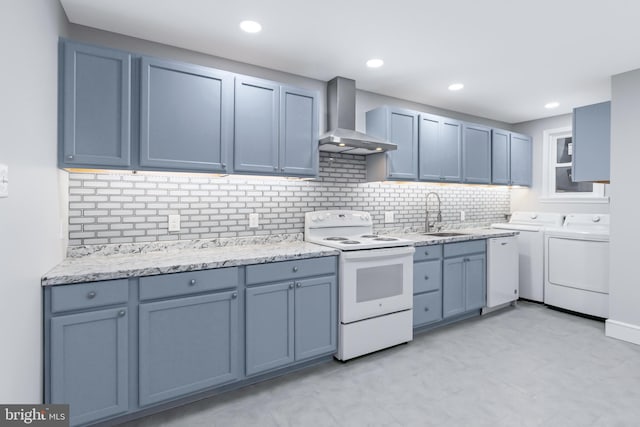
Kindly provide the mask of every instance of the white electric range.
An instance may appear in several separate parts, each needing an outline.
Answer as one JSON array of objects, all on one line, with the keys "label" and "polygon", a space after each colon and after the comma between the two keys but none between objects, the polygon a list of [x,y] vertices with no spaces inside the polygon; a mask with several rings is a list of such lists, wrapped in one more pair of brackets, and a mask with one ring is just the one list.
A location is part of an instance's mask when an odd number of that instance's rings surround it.
[{"label": "white electric range", "polygon": [[374,234],[372,216],[367,212],[344,210],[326,210],[306,213],[305,218],[305,240],[314,243],[342,250],[339,259],[339,322],[337,359],[346,360],[413,340],[413,254],[415,250],[411,240]]}]

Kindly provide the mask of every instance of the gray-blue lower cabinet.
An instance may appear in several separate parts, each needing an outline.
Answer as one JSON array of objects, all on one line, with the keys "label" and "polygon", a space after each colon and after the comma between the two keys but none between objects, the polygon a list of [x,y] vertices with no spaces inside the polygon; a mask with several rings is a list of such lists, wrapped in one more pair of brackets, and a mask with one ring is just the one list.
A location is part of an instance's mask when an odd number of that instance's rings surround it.
[{"label": "gray-blue lower cabinet", "polygon": [[414,294],[413,299],[413,324],[414,328],[424,326],[442,320],[442,245],[436,245],[434,246],[418,247],[414,254],[413,289]]},{"label": "gray-blue lower cabinet", "polygon": [[239,325],[238,318],[238,291],[229,291],[139,304],[139,404],[143,406],[175,398],[190,393],[232,381],[239,377],[238,350]]},{"label": "gray-blue lower cabinet", "polygon": [[128,316],[127,307],[118,307],[53,317],[50,322],[50,403],[70,404],[70,425],[78,425],[121,414],[128,410]]},{"label": "gray-blue lower cabinet", "polygon": [[[445,258],[443,262],[443,317],[445,318],[464,313],[484,307],[486,303],[486,267],[485,240],[466,243],[457,243],[445,245]],[[453,247],[451,257],[447,257],[447,247]]]},{"label": "gray-blue lower cabinet", "polygon": [[246,374],[251,375],[263,372],[316,356],[334,352],[337,347],[337,282],[335,276],[325,276],[251,287],[246,290]]}]

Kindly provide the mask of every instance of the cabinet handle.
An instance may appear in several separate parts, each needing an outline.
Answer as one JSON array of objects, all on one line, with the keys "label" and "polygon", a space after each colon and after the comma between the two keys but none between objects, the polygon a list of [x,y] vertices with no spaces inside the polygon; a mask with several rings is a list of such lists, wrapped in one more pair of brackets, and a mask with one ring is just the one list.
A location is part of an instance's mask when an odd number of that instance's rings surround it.
[{"label": "cabinet handle", "polygon": [[424,279],[427,280],[429,280],[429,276],[427,275],[425,275]]},{"label": "cabinet handle", "polygon": [[508,244],[508,242],[502,242],[501,245],[503,246]]},{"label": "cabinet handle", "polygon": [[429,308],[427,307],[425,307],[424,311],[427,312],[429,311]]},{"label": "cabinet handle", "polygon": [[429,254],[429,251],[425,251],[424,254],[426,256],[430,255]]},{"label": "cabinet handle", "polygon": [[292,270],[294,271],[292,272],[297,272],[298,271],[298,267],[296,266],[294,266]]},{"label": "cabinet handle", "polygon": [[238,294],[239,293],[235,292],[230,296],[234,299],[237,298]]},{"label": "cabinet handle", "polygon": [[227,166],[226,163],[222,163],[221,165],[222,169],[226,169]]},{"label": "cabinet handle", "polygon": [[69,155],[68,154],[67,159],[72,160],[73,160],[74,156],[73,155]]},{"label": "cabinet handle", "polygon": [[469,258],[464,258],[463,262],[464,261],[465,262],[469,262]]},{"label": "cabinet handle", "polygon": [[121,317],[125,316],[126,312],[125,310],[121,310],[118,312],[118,316]]},{"label": "cabinet handle", "polygon": [[283,172],[285,171],[285,168],[284,167],[279,170]]},{"label": "cabinet handle", "polygon": [[300,282],[296,282],[296,287],[300,288],[301,287],[301,283]]},{"label": "cabinet handle", "polygon": [[294,285],[295,284],[291,283],[289,285],[289,289],[293,289]]},{"label": "cabinet handle", "polygon": [[96,297],[96,295],[97,295],[95,291],[90,291],[87,295],[88,299],[92,299]]},{"label": "cabinet handle", "polygon": [[196,280],[195,279],[191,279],[189,283],[192,287],[194,285],[196,284]]},{"label": "cabinet handle", "polygon": [[273,168],[274,171],[277,171],[278,169],[275,165]]}]

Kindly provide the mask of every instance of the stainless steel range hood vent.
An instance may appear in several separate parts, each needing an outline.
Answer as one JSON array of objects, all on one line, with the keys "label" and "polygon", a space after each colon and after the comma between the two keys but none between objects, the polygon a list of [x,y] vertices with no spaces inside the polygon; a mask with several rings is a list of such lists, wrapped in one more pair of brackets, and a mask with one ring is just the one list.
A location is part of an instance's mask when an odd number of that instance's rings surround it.
[{"label": "stainless steel range hood vent", "polygon": [[355,81],[341,77],[336,77],[327,83],[327,97],[328,127],[330,131],[321,136],[319,143],[319,149],[323,151],[365,155],[398,149],[396,145],[387,141],[362,133],[355,130],[355,104],[356,94]]}]

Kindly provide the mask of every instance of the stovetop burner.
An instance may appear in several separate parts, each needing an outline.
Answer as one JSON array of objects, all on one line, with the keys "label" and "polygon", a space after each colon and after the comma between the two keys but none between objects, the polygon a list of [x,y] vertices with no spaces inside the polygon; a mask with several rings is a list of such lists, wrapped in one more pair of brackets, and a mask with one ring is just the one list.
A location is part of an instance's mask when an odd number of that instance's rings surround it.
[{"label": "stovetop burner", "polygon": [[347,241],[348,239],[344,237],[328,237],[323,239],[323,240],[330,241]]},{"label": "stovetop burner", "polygon": [[394,241],[398,240],[398,239],[390,237],[377,237],[372,240],[381,241]]},{"label": "stovetop burner", "polygon": [[366,238],[375,238],[379,236],[372,234],[366,234],[359,237]]},{"label": "stovetop burner", "polygon": [[351,240],[343,240],[345,241],[340,241],[340,243],[345,244],[360,244],[360,242],[359,241]]}]

